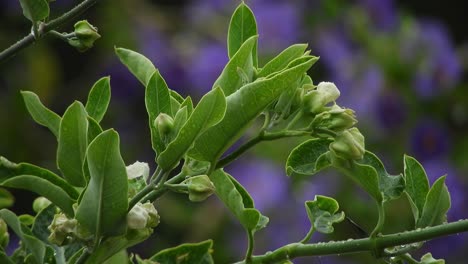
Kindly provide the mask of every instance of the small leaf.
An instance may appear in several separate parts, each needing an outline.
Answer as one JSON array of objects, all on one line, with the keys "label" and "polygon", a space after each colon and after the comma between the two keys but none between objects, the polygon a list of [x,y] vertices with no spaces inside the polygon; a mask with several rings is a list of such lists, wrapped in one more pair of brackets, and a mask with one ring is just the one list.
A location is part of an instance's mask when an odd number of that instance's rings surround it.
[{"label": "small leaf", "polygon": [[213,240],[208,240],[203,242],[197,243],[188,243],[180,245],[179,246],[162,250],[155,255],[150,258],[151,261],[155,261],[159,263],[170,264],[190,264],[194,263],[201,264],[210,264],[214,263],[211,255]]},{"label": "small leaf", "polygon": [[406,182],[406,191],[414,206],[412,206],[413,212],[414,217],[416,222],[422,214],[423,209],[429,189],[429,184],[426,173],[421,164],[417,160],[412,157],[405,155],[404,158],[404,174]]},{"label": "small leaf", "polygon": [[49,5],[47,0],[20,0],[20,3],[23,11],[23,15],[33,23],[44,19],[48,17],[49,15]]},{"label": "small leaf", "polygon": [[53,112],[43,105],[39,98],[35,93],[27,91],[22,91],[21,93],[27,109],[30,114],[35,121],[39,124],[44,126],[48,128],[56,136],[57,140],[59,136],[59,129],[61,120],[60,116]]},{"label": "small leaf", "polygon": [[[305,176],[314,175],[322,169],[326,168],[327,164],[321,164],[319,169],[317,166],[318,159],[325,153],[329,152],[329,144],[333,141],[328,139],[311,139],[301,144],[292,150],[287,160],[286,167],[286,171],[287,175],[292,176]],[[328,161],[328,166],[331,165]],[[320,160],[323,162],[323,158]]]},{"label": "small leaf", "polygon": [[421,216],[416,226],[420,228],[431,226],[439,225],[446,222],[447,218],[446,214],[451,206],[450,195],[447,187],[445,183],[446,176],[442,176],[433,184],[428,193],[426,199]]},{"label": "small leaf", "polygon": [[170,90],[171,97],[178,101],[181,105],[184,101],[184,99],[180,94],[173,90]]},{"label": "small leaf", "polygon": [[[233,14],[230,21],[227,40],[229,58],[233,58],[238,51],[245,42],[251,37],[257,35],[257,26],[254,14],[250,8],[243,2],[236,8]],[[257,42],[255,39],[255,43],[252,49],[251,55],[253,66],[257,67]]]},{"label": "small leaf", "polygon": [[307,47],[307,44],[294,44],[284,50],[278,55],[266,64],[257,75],[257,77],[265,77],[275,72],[278,72],[286,68],[290,62],[304,55],[304,53]]},{"label": "small leaf", "polygon": [[189,96],[181,103],[180,108],[183,108],[185,106],[187,107],[188,115],[192,115],[191,114],[193,111],[193,104],[192,100],[190,96]]},{"label": "small leaf", "polygon": [[102,235],[120,235],[125,233],[125,219],[128,207],[127,194],[128,190],[126,169],[125,164],[120,154],[119,139],[118,133],[111,129],[103,132],[89,145],[87,152],[87,160],[91,178],[76,212],[76,219],[86,228],[98,237]]},{"label": "small leaf", "polygon": [[174,117],[174,124],[172,133],[171,138],[175,138],[179,132],[180,130],[186,122],[188,118],[189,115],[187,110],[187,106],[183,106],[185,107],[181,107]]},{"label": "small leaf", "polygon": [[110,86],[110,77],[103,77],[95,83],[90,92],[88,96],[88,99],[85,107],[88,114],[91,117],[99,123],[102,119],[106,112],[109,104],[111,95]]},{"label": "small leaf", "polygon": [[183,156],[202,132],[221,121],[224,116],[226,108],[226,101],[223,92],[220,88],[216,88],[205,95],[201,100],[177,135],[177,137],[169,144],[164,152],[162,152],[157,161],[159,166],[164,170],[168,170],[173,168]]},{"label": "small leaf", "polygon": [[60,125],[59,140],[57,154],[57,164],[65,179],[71,184],[78,187],[84,187],[86,184],[85,176],[83,171],[83,167],[85,159],[86,150],[88,143],[87,139],[88,127],[87,113],[83,105],[80,102],[76,101],[65,111]]},{"label": "small leaf", "polygon": [[[0,209],[11,207],[14,203],[14,196],[7,190],[3,188],[0,188]],[[0,163],[2,158],[3,157],[0,157]]]},{"label": "small leaf", "polygon": [[152,62],[147,58],[141,54],[131,50],[123,48],[115,48],[115,51],[120,60],[130,71],[145,87],[156,70],[156,69]]},{"label": "small leaf", "polygon": [[431,253],[427,253],[421,257],[421,261],[420,264],[445,264],[445,260],[441,259],[434,259]]},{"label": "small leaf", "polygon": [[338,223],[344,220],[345,218],[344,212],[336,213],[339,209],[338,203],[335,199],[328,197],[324,196],[316,195],[314,201],[306,201],[305,205],[309,219],[314,229],[322,233],[328,234],[334,232],[333,224]]}]

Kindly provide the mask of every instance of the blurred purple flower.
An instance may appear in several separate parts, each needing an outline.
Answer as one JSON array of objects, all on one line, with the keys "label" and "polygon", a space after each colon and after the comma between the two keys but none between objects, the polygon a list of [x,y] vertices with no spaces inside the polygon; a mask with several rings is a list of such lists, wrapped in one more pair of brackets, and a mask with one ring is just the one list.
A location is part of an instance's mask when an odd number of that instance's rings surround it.
[{"label": "blurred purple flower", "polygon": [[315,46],[317,53],[320,57],[320,62],[324,64],[328,71],[333,75],[342,75],[350,71],[351,63],[354,52],[350,42],[342,33],[336,30],[329,29],[325,29],[318,34],[318,38],[316,40]]},{"label": "blurred purple flower", "polygon": [[127,101],[129,97],[133,97],[141,93],[142,89],[141,85],[137,79],[132,74],[117,58],[113,58],[111,62],[105,64],[107,68],[101,72],[98,76],[110,76],[110,82],[112,91],[112,95],[124,101]]},{"label": "blurred purple flower", "polygon": [[407,108],[403,99],[398,93],[392,92],[384,92],[378,96],[375,102],[377,121],[381,127],[388,130],[388,131],[400,128],[403,126],[407,117]]},{"label": "blurred purple flower", "polygon": [[410,140],[410,147],[414,156],[419,160],[423,161],[435,159],[442,158],[446,157],[450,149],[450,136],[444,126],[433,120],[426,119],[419,122],[413,130]]},{"label": "blurred purple flower", "polygon": [[395,8],[393,0],[358,0],[358,4],[363,7],[373,23],[378,29],[383,30],[389,30],[394,29],[398,21]]}]

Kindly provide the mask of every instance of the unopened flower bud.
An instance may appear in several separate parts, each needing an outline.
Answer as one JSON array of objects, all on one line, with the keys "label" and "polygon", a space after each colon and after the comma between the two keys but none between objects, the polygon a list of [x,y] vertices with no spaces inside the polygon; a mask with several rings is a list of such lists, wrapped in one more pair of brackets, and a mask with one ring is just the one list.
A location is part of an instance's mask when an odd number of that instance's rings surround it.
[{"label": "unopened flower bud", "polygon": [[48,239],[52,243],[59,245],[64,245],[72,239],[72,236],[76,229],[78,223],[76,219],[71,219],[67,218],[65,214],[60,213],[55,215],[54,214],[54,219],[48,228],[51,233]]},{"label": "unopened flower bud", "polygon": [[188,188],[189,200],[193,202],[199,202],[203,201],[214,193],[215,189],[215,187],[213,183],[212,183],[207,175],[200,175],[192,177],[191,177],[184,181]]},{"label": "unopened flower bud", "polygon": [[6,222],[2,219],[0,219],[0,246],[4,248],[8,245],[9,241],[9,237],[8,228]]},{"label": "unopened flower bud", "polygon": [[150,227],[152,228],[156,227],[159,223],[160,221],[160,217],[157,211],[154,206],[151,202],[148,202],[142,205],[142,206],[146,211],[148,214],[148,218],[146,227]]},{"label": "unopened flower bud", "polygon": [[94,43],[97,39],[101,37],[97,32],[97,28],[91,25],[88,21],[84,20],[80,21],[79,21],[74,25],[75,31],[74,29],[75,36],[71,38],[68,40],[69,44],[73,46],[79,50],[77,51],[83,52],[93,47]]},{"label": "unopened flower bud", "polygon": [[313,128],[323,128],[337,132],[345,130],[352,127],[357,123],[357,119],[355,117],[355,113],[352,109],[342,108],[337,105],[335,105],[329,110],[321,113],[316,116],[313,122]]},{"label": "unopened flower bud", "polygon": [[157,212],[152,203],[147,203],[143,204],[139,203],[133,207],[127,215],[127,222],[128,228],[133,229],[141,229],[149,227],[156,227],[159,223],[159,216]]},{"label": "unopened flower bud", "polygon": [[335,137],[335,141],[331,143],[329,147],[332,153],[338,157],[345,159],[349,159],[356,160],[362,159],[365,152],[364,136],[360,132],[356,127],[349,129],[344,131]]},{"label": "unopened flower bud", "polygon": [[334,83],[328,82],[322,82],[318,84],[316,89],[306,93],[303,97],[305,107],[312,113],[316,114],[321,112],[327,104],[333,102],[340,96],[340,92]]},{"label": "unopened flower bud", "polygon": [[174,127],[174,123],[173,118],[168,115],[164,113],[160,113],[156,118],[154,122],[154,126],[157,128],[160,138],[163,139],[172,132],[172,131]]},{"label": "unopened flower bud", "polygon": [[38,213],[44,209],[44,208],[48,207],[51,203],[47,198],[40,196],[42,197],[37,197],[33,202],[33,208],[34,212]]},{"label": "unopened flower bud", "polygon": [[140,177],[142,177],[146,180],[148,179],[149,175],[149,167],[148,163],[136,161],[136,162],[128,166],[126,166],[126,170],[128,178],[128,179],[132,179]]}]

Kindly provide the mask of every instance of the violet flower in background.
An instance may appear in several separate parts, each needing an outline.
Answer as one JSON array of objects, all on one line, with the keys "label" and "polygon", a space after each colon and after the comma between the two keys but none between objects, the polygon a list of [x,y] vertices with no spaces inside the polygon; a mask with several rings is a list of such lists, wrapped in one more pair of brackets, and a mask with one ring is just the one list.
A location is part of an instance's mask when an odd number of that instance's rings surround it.
[{"label": "violet flower in background", "polygon": [[405,124],[407,117],[407,106],[402,96],[398,93],[394,91],[385,91],[384,93],[380,94],[374,102],[375,106],[376,120],[381,127],[383,128],[383,132],[390,134],[392,130],[400,130]]},{"label": "violet flower in background", "polygon": [[451,142],[450,141],[450,135],[445,127],[441,124],[436,121],[427,119],[424,119],[417,123],[417,125],[413,129],[410,140],[410,144],[411,154],[415,156],[419,160],[423,162],[428,160],[439,159],[449,156]]},{"label": "violet flower in background", "polygon": [[369,17],[378,30],[388,31],[393,30],[398,23],[394,2],[393,0],[358,0],[357,3],[358,5],[363,7]]}]

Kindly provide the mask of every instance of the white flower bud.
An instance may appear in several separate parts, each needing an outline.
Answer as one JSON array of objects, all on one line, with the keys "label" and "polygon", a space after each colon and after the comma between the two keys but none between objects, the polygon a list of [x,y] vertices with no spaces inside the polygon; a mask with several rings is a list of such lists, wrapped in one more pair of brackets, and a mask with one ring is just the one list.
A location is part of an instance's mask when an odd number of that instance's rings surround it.
[{"label": "white flower bud", "polygon": [[136,161],[136,162],[126,167],[126,170],[128,178],[131,179],[137,178],[143,176],[144,179],[147,180],[149,176],[149,167],[148,163]]}]

